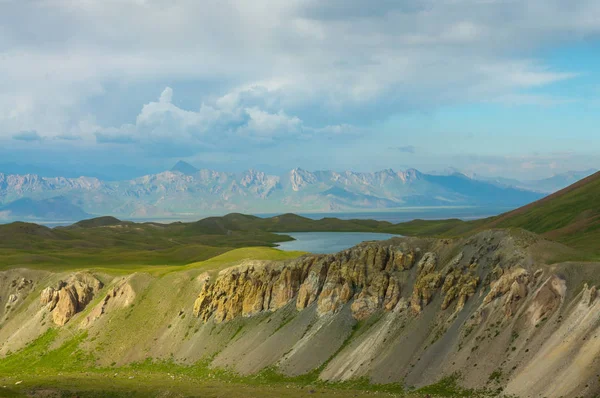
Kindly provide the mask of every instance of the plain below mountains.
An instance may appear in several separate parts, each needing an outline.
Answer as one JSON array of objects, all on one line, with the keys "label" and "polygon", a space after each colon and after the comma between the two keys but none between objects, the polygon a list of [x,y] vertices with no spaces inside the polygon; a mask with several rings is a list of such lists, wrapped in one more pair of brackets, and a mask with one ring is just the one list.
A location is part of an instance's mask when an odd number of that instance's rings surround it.
[{"label": "plain below mountains", "polygon": [[[90,177],[68,178],[58,177],[52,178],[35,175],[8,175],[0,173],[0,206],[18,206],[20,218],[24,213],[41,215],[37,208],[46,206],[45,201],[58,197],[64,206],[60,212],[46,212],[46,218],[60,213],[60,218],[71,213],[73,221],[82,218],[81,213],[137,218],[154,218],[167,217],[190,218],[200,215],[234,212],[258,213],[293,212],[330,212],[411,207],[467,206],[516,207],[532,202],[542,197],[540,193],[471,178],[459,173],[448,175],[430,175],[411,169],[404,171],[384,170],[372,173],[323,171],[312,172],[296,168],[281,176],[270,175],[260,171],[252,170],[237,174],[208,170],[199,170],[184,162],[179,162],[172,170],[124,181],[106,181]],[[27,204],[32,206],[31,210],[22,209]],[[25,199],[30,202],[14,202]]]}]

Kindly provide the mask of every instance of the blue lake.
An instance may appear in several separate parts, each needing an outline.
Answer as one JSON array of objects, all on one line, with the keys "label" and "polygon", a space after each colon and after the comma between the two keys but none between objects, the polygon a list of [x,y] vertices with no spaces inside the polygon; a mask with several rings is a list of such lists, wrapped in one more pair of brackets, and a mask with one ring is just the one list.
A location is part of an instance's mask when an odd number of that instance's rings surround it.
[{"label": "blue lake", "polygon": [[371,241],[386,240],[399,235],[379,233],[345,232],[291,232],[284,235],[292,236],[296,241],[283,242],[279,244],[278,249],[289,251],[303,251],[312,253],[323,254],[335,253],[349,248],[365,241]]}]

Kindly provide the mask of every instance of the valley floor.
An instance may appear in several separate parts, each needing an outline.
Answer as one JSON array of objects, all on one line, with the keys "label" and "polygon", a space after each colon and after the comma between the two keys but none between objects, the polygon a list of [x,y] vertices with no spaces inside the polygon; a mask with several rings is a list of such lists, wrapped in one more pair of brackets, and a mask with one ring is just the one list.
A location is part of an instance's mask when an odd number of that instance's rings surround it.
[{"label": "valley floor", "polygon": [[216,379],[198,378],[179,374],[130,371],[118,371],[111,372],[86,372],[51,375],[0,377],[0,397],[38,397],[42,398],[67,397],[116,397],[167,397],[238,398],[259,397],[264,398],[337,397],[341,398],[352,397],[398,397],[413,398],[431,396],[426,393],[410,393],[383,391],[376,391],[376,385],[370,389],[363,389],[282,382],[270,383],[246,383]]}]

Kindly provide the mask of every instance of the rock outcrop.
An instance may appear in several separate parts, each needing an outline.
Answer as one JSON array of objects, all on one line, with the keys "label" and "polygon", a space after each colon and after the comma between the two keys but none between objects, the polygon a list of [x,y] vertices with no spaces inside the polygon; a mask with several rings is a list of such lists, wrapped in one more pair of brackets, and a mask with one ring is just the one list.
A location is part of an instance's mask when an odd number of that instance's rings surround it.
[{"label": "rock outcrop", "polygon": [[431,300],[435,291],[442,285],[442,274],[436,270],[438,259],[436,253],[426,253],[417,266],[417,279],[414,284],[412,297],[411,300],[411,309],[415,314],[419,314],[422,310]]},{"label": "rock outcrop", "polygon": [[221,272],[213,283],[206,282],[194,305],[194,315],[206,321],[213,316],[216,323],[233,319],[237,316],[252,316],[264,311],[274,311],[294,300],[297,309],[302,310],[316,302],[319,315],[334,313],[346,304],[353,300],[351,307],[355,319],[364,319],[380,309],[389,310],[393,309],[400,299],[401,285],[398,274],[411,269],[415,263],[416,255],[414,249],[389,246],[367,245],[355,248],[334,255],[310,256],[284,264],[265,264],[253,262]]},{"label": "rock outcrop", "polygon": [[[365,244],[334,255],[308,256],[283,264],[275,264],[252,262],[221,272],[214,281],[207,281],[195,302],[193,314],[206,322],[212,317],[216,323],[230,320],[238,316],[248,317],[267,311],[274,311],[295,300],[296,310],[302,310],[316,302],[317,313],[321,316],[337,312],[348,303],[355,320],[365,319],[378,311],[392,311],[401,300],[403,293],[407,294],[413,312],[418,315],[431,301],[436,292],[442,288],[445,297],[442,309],[448,308],[452,302],[457,302],[456,310],[460,312],[467,300],[475,294],[479,279],[466,264],[458,265],[463,259],[462,254],[447,265],[444,272],[438,269],[438,255],[433,252],[422,253],[421,249],[404,243],[398,246],[374,244]],[[406,283],[413,271],[415,264],[417,277],[413,284]]]},{"label": "rock outcrop", "polygon": [[92,275],[88,273],[78,273],[73,275],[66,281],[59,281],[55,286],[47,287],[42,291],[39,303],[52,313],[53,321],[55,324],[61,326],[67,323],[74,315],[83,310],[99,291],[103,287],[102,283]]},{"label": "rock outcrop", "polygon": [[500,275],[499,279],[492,282],[490,291],[484,299],[483,304],[487,304],[500,297],[503,297],[503,304],[504,312],[507,318],[512,316],[521,301],[528,293],[528,285],[532,279],[530,273],[523,268],[519,267],[505,271],[497,270]]}]

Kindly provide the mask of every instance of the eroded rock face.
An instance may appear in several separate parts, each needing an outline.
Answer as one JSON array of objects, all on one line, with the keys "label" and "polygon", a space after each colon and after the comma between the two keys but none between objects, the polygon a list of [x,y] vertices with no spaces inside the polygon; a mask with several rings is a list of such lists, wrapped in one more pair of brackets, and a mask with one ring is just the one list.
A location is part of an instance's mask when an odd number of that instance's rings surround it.
[{"label": "eroded rock face", "polygon": [[487,304],[498,298],[503,297],[503,304],[505,316],[508,318],[513,315],[523,299],[528,295],[528,286],[532,279],[530,273],[522,267],[517,267],[512,269],[502,272],[500,277],[492,283],[490,291],[484,299],[483,304]]},{"label": "eroded rock face", "polygon": [[413,292],[411,300],[411,308],[414,313],[419,314],[422,310],[431,300],[436,289],[440,287],[442,283],[442,274],[436,270],[438,259],[436,254],[431,252],[425,254],[418,264],[417,269],[418,274],[413,288]]},{"label": "eroded rock face", "polygon": [[359,248],[354,248],[334,255],[310,256],[282,265],[268,265],[252,263],[222,272],[213,283],[205,283],[194,305],[194,314],[205,321],[214,316],[215,322],[227,321],[238,316],[252,316],[264,311],[274,311],[294,301],[297,309],[302,310],[316,302],[318,314],[322,316],[338,311],[342,306],[352,301],[351,309],[356,319],[364,319],[380,309],[392,310],[400,300],[401,286],[396,274],[411,269],[415,263],[416,255],[414,250],[408,248],[404,250],[390,246],[367,245]]},{"label": "eroded rock face", "polygon": [[365,319],[378,310],[392,311],[400,301],[402,289],[398,275],[411,269],[416,262],[417,254],[413,248],[375,245],[365,245],[333,255],[309,256],[284,264],[269,264],[249,263],[220,273],[213,283],[205,283],[194,305],[194,314],[205,322],[212,316],[215,322],[227,321],[238,316],[252,316],[264,311],[274,311],[294,301],[297,310],[302,310],[315,303],[320,316],[333,313],[339,310],[345,305],[351,302],[351,309],[355,319]]},{"label": "eroded rock face", "polygon": [[[534,326],[544,319],[546,319],[557,310],[562,303],[566,294],[566,285],[564,280],[554,275],[553,275],[548,278],[536,292],[530,305],[527,311],[529,318],[530,324]],[[586,284],[583,291],[589,294],[592,302],[595,298],[595,287],[589,290]]]},{"label": "eroded rock face", "polygon": [[65,324],[77,313],[83,310],[103,286],[101,282],[92,275],[88,273],[79,273],[73,275],[66,281],[59,281],[55,286],[45,288],[42,292],[40,298],[40,304],[52,312],[53,321],[57,325],[61,326]]},{"label": "eroded rock face", "polygon": [[[490,291],[482,300],[484,306],[497,299],[501,299],[506,317],[510,317],[520,306],[529,292],[529,283],[541,277],[515,265],[520,258],[511,258],[507,270],[498,264],[499,256],[493,252],[498,248],[498,244],[489,246],[491,237],[482,243],[475,239],[467,241],[458,255],[448,256],[452,253],[446,250],[450,242],[440,241],[425,243],[426,251],[414,244],[417,240],[408,240],[395,245],[364,244],[333,255],[314,255],[283,263],[272,263],[248,262],[240,266],[222,271],[214,280],[207,280],[195,302],[193,313],[204,321],[212,319],[217,323],[230,320],[238,316],[248,317],[264,312],[276,311],[289,303],[295,303],[296,309],[300,311],[314,304],[318,315],[323,316],[334,313],[348,304],[355,319],[360,320],[367,318],[379,311],[393,311],[401,302],[410,309],[412,315],[417,316],[430,304],[436,296],[441,297],[440,310],[450,310],[455,314],[463,310],[467,301],[483,291],[480,287],[481,278],[485,279],[484,286],[490,286]],[[545,295],[552,295],[553,290],[544,289]],[[485,268],[480,267],[479,260],[485,261]]]}]

